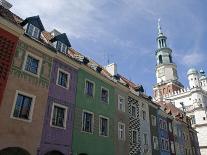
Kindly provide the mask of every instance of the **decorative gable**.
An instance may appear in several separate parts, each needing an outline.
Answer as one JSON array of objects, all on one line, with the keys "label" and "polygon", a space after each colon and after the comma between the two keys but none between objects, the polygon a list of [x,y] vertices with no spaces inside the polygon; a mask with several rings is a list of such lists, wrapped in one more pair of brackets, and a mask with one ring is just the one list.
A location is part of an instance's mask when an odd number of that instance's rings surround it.
[{"label": "decorative gable", "polygon": [[40,37],[41,32],[45,30],[43,25],[41,21],[39,16],[32,16],[34,17],[29,17],[24,20],[21,24],[24,28],[26,33],[27,34],[32,37],[37,39],[41,38]]},{"label": "decorative gable", "polygon": [[57,50],[58,51],[66,54],[69,47],[71,47],[71,45],[66,34],[67,33],[61,33],[63,34],[59,34],[50,40],[53,44]]}]

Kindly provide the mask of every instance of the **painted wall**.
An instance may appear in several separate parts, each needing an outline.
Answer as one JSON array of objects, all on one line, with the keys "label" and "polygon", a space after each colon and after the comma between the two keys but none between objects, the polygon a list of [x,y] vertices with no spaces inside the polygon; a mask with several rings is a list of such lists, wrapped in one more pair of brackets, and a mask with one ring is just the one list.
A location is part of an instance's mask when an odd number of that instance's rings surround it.
[{"label": "painted wall", "polygon": [[158,118],[157,122],[159,123],[158,134],[159,132],[159,138],[160,150],[160,154],[163,155],[170,155],[170,150],[168,151],[162,149],[161,142],[161,138],[165,138],[169,140],[168,129],[166,130],[161,128],[160,125],[160,119],[165,120],[167,123],[167,117],[164,116],[164,111],[163,113],[160,109],[158,112]]},{"label": "painted wall", "polygon": [[[141,136],[140,134],[141,138],[141,146],[142,150],[141,151],[143,155],[150,155],[152,154],[151,139],[150,123],[149,118],[149,108],[148,104],[149,100],[145,99],[142,97],[141,96],[139,101],[140,107],[139,111],[140,115],[140,130]],[[145,145],[144,142],[144,134],[147,134],[147,139],[148,145]],[[147,112],[146,113],[146,117],[144,121],[143,117],[143,111]],[[147,152],[144,152],[144,148],[148,149],[147,150]]]},{"label": "painted wall", "polygon": [[[49,82],[50,68],[52,61],[51,57],[39,51],[35,48],[31,47],[24,43],[20,41],[18,44],[9,76],[2,102],[2,105],[0,109],[0,122],[1,126],[0,131],[0,150],[9,147],[19,147],[23,148],[28,151],[32,155],[37,155],[37,146],[39,145],[41,137],[43,124],[43,120],[46,106]],[[35,96],[36,97],[34,105],[33,113],[31,122],[10,118],[10,115],[12,115],[12,108],[14,103],[16,90],[18,90]],[[31,75],[23,71],[22,67],[26,52],[28,51],[42,58],[42,63],[40,76],[39,78]]]},{"label": "painted wall", "polygon": [[1,107],[1,103],[3,95],[6,85],[9,73],[10,68],[12,63],[12,61],[15,51],[18,39],[17,37],[13,35],[1,28],[0,29],[0,105]]},{"label": "painted wall", "polygon": [[[89,155],[114,155],[115,153],[115,148],[114,141],[115,137],[114,128],[115,107],[114,92],[114,88],[105,82],[101,80],[81,69],[80,69],[78,73],[77,93],[76,96],[75,117],[74,121],[73,138],[72,151],[74,155],[77,155],[81,153],[85,153]],[[83,110],[86,110],[91,112],[94,113],[94,120],[93,133],[87,133],[82,131],[82,114]],[[99,115],[101,115],[109,118],[109,136],[107,137],[99,136]],[[85,84],[85,79],[92,80],[95,84],[95,92],[94,97],[87,96],[84,92]],[[104,104],[106,103],[101,102],[100,98],[101,96],[101,88],[102,86],[108,89],[109,91],[109,104]],[[99,74],[93,71],[92,70],[93,74]]]},{"label": "painted wall", "polygon": [[[130,145],[129,155],[135,155],[133,154],[140,155],[141,153],[141,140],[140,125],[140,121],[139,110],[140,106],[137,98],[136,96],[136,100],[134,96],[134,95],[130,94],[128,98],[129,114],[128,113],[129,121],[129,147]],[[132,132],[133,130],[137,130],[138,132],[138,142],[134,144],[132,141]],[[132,114],[132,106],[133,104],[136,108],[137,109],[136,113],[136,117],[133,117]]]},{"label": "painted wall", "polygon": [[[160,148],[159,150],[160,146],[158,149],[154,149],[153,142],[153,136],[157,136],[155,137],[159,138],[158,132],[159,122],[157,120],[158,120],[157,117],[157,109],[152,106],[149,105],[149,110],[150,124],[151,138],[152,150],[152,154],[155,155],[159,155],[160,153]],[[152,123],[152,115],[156,117],[156,122],[156,126],[153,126]],[[159,140],[158,142],[158,147],[159,145]]]},{"label": "painted wall", "polygon": [[[118,122],[121,122],[125,124],[126,132],[126,139],[123,141],[118,139],[118,134],[115,134],[115,154],[118,155],[127,155],[129,152],[129,127],[128,110],[128,105],[127,101],[128,97],[128,93],[124,92],[119,89],[115,89],[115,101],[116,111],[115,120],[114,133],[117,133],[118,127]],[[118,107],[118,96],[120,95],[125,98],[125,112],[119,110]]]},{"label": "painted wall", "polygon": [[[39,150],[39,154],[42,155],[50,151],[56,150],[61,152],[65,155],[69,155],[71,154],[72,134],[74,115],[75,99],[76,90],[77,78],[77,70],[62,62],[56,59],[53,59],[53,63],[52,68],[50,80],[49,90],[46,109],[45,113],[43,131],[41,139],[41,144]],[[54,127],[50,125],[52,109],[53,103],[57,103],[64,106],[68,107],[67,112],[67,116],[66,129],[62,129]],[[62,69],[70,74],[69,84],[69,88],[67,89],[61,87],[57,85],[56,84],[58,73],[58,69]]]}]

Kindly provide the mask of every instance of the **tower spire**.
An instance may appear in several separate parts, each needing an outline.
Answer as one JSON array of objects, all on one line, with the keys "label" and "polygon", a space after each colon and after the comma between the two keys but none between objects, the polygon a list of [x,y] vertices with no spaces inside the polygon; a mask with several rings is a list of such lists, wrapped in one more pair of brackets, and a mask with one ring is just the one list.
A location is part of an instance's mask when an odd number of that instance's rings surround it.
[{"label": "tower spire", "polygon": [[158,28],[157,26],[158,30],[158,34],[162,34],[160,22],[161,21],[159,17],[158,22]]}]

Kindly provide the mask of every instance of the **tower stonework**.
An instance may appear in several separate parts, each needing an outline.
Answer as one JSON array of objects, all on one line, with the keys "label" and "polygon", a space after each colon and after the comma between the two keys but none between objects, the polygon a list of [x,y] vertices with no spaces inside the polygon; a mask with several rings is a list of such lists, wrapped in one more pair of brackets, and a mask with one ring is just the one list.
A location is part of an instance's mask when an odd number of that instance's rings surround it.
[{"label": "tower stonework", "polygon": [[156,75],[157,83],[154,85],[153,90],[154,99],[160,101],[158,100],[162,100],[162,96],[164,96],[167,94],[172,93],[183,88],[183,85],[178,81],[177,68],[175,63],[173,62],[172,57],[172,51],[167,45],[167,38],[163,33],[161,29],[160,22],[160,20],[158,20],[158,31],[157,44],[158,48],[156,51],[156,61],[157,59],[156,68]]}]

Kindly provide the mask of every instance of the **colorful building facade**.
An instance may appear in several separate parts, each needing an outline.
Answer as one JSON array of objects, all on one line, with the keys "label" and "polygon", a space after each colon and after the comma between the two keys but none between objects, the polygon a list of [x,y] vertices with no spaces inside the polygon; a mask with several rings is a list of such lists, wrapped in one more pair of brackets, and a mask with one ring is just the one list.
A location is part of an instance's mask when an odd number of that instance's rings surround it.
[{"label": "colorful building facade", "polygon": [[102,78],[102,80],[96,77],[101,75],[96,75],[97,73],[92,70],[85,71],[84,69],[80,69],[78,73],[78,78],[76,100],[75,113],[73,135],[73,140],[72,149],[73,153],[79,155],[83,154],[92,155],[104,155],[106,154],[111,155],[115,154],[115,146],[114,142],[115,134],[114,129],[115,105],[114,92],[114,88],[109,84],[107,79]]}]

